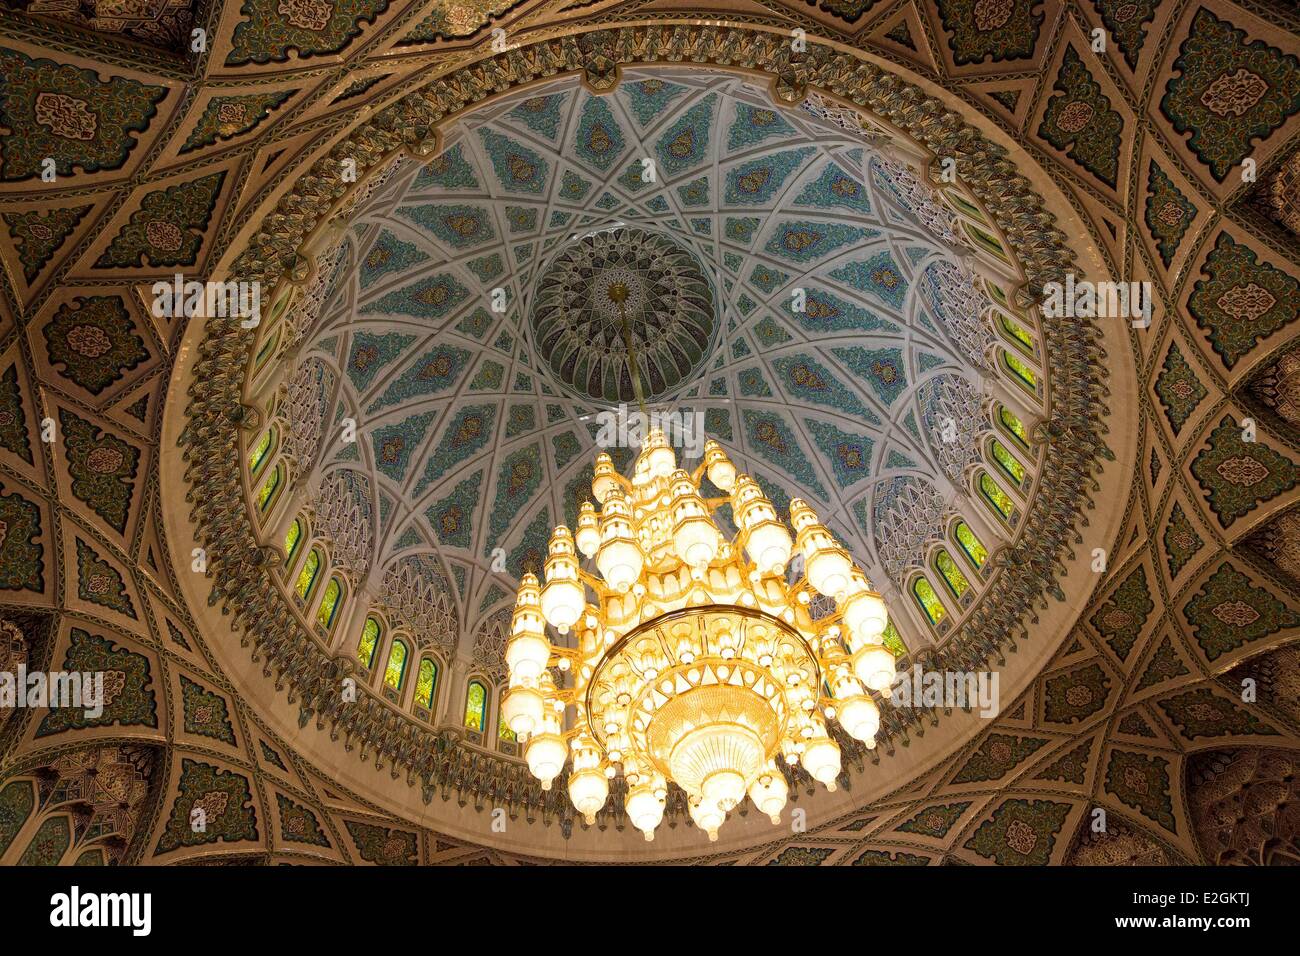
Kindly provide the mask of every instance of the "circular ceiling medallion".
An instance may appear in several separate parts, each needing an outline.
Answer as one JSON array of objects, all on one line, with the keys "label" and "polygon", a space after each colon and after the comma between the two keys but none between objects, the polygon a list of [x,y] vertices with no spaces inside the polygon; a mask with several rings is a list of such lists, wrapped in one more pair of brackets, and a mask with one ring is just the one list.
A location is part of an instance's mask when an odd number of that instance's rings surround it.
[{"label": "circular ceiling medallion", "polygon": [[560,383],[583,397],[609,403],[632,402],[638,398],[631,362],[635,363],[642,399],[658,398],[693,380],[716,338],[717,322],[712,288],[698,259],[684,247],[665,235],[634,227],[622,226],[579,237],[560,251],[540,278],[530,324],[537,349]]}]

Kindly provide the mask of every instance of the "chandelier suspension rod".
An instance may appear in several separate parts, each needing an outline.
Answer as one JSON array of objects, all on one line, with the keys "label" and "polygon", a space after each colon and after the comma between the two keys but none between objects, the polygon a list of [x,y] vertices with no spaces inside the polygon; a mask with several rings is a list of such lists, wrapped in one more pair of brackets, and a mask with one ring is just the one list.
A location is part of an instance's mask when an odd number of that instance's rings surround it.
[{"label": "chandelier suspension rod", "polygon": [[643,420],[648,420],[636,351],[632,338],[626,311],[626,301],[627,291],[621,284],[615,283],[610,287],[609,294],[618,309],[623,337],[631,374],[634,392]]}]

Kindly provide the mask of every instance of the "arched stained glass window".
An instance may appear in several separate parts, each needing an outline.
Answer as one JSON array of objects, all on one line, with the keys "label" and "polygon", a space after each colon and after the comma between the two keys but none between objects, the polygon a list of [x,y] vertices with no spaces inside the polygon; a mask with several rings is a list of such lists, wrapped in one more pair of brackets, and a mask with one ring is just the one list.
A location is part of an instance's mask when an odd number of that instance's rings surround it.
[{"label": "arched stained glass window", "polygon": [[268,321],[268,325],[274,325],[277,320],[286,312],[290,303],[296,296],[296,289],[291,287],[273,303]]},{"label": "arched stained glass window", "polygon": [[992,439],[991,444],[992,456],[1006,476],[1019,488],[1024,486],[1027,476],[1026,470],[1021,464],[1008,450],[1003,444],[996,439]]},{"label": "arched stained glass window", "polygon": [[249,455],[248,463],[250,472],[256,475],[267,461],[274,446],[275,430],[273,427],[267,429]]},{"label": "arched stained glass window", "polygon": [[503,716],[500,712],[501,708],[499,706],[498,736],[501,741],[514,743],[518,740],[517,735],[510,729]]},{"label": "arched stained glass window", "polygon": [[882,635],[882,642],[897,658],[908,653],[906,646],[903,641],[893,622],[889,621]]},{"label": "arched stained glass window", "polygon": [[278,464],[264,482],[257,496],[257,503],[259,511],[263,513],[267,512],[274,500],[283,478],[283,466]]},{"label": "arched stained glass window", "polygon": [[924,577],[917,577],[912,586],[912,591],[924,612],[931,623],[937,626],[947,615],[947,611],[929,581]]},{"label": "arched stained glass window", "polygon": [[417,674],[417,683],[415,691],[415,705],[432,711],[436,686],[437,674],[437,665],[433,659],[426,657],[421,660]]},{"label": "arched stained glass window", "polygon": [[358,646],[358,659],[368,671],[373,665],[381,632],[381,626],[376,618],[367,616]]},{"label": "arched stained glass window", "polygon": [[982,569],[988,555],[987,550],[966,522],[962,521],[955,526],[954,535],[960,548],[976,569]]},{"label": "arched stained glass window", "polygon": [[1017,346],[1021,347],[1032,355],[1036,354],[1035,342],[1028,330],[1004,313],[999,313],[999,321],[1003,330]]},{"label": "arched stained glass window", "polygon": [[259,351],[255,360],[255,368],[260,370],[274,352],[280,338],[280,330],[276,330],[272,336],[268,338]]},{"label": "arched stained glass window", "polygon": [[317,614],[317,622],[328,631],[332,627],[342,603],[343,589],[338,578],[331,578],[326,586]]},{"label": "arched stained glass window", "polygon": [[967,233],[974,241],[978,247],[986,249],[1004,261],[1008,260],[1007,255],[1000,241],[990,233],[969,223],[963,223],[963,227]]},{"label": "arched stained glass window", "polygon": [[1011,412],[1004,406],[999,406],[998,421],[1007,431],[1010,436],[1020,445],[1026,449],[1029,449],[1029,438],[1027,430],[1019,418]]},{"label": "arched stained glass window", "polygon": [[465,719],[464,723],[467,728],[482,733],[486,725],[487,709],[487,693],[483,684],[476,680],[469,683],[467,691]]},{"label": "arched stained glass window", "polygon": [[1002,356],[1003,363],[1013,376],[1031,392],[1037,395],[1037,375],[1031,368],[1011,353],[1003,351]]},{"label": "arched stained glass window", "polygon": [[296,551],[302,539],[302,524],[301,519],[295,519],[287,531],[284,544],[284,548],[286,555],[286,565],[291,565],[296,555]]},{"label": "arched stained glass window", "polygon": [[1014,505],[1010,498],[986,472],[981,472],[978,481],[979,489],[982,495],[1004,521],[1010,522],[1014,509]]},{"label": "arched stained glass window", "polygon": [[317,549],[313,548],[308,554],[295,586],[295,590],[300,599],[306,601],[311,593],[320,570],[321,554]]},{"label": "arched stained glass window", "polygon": [[404,679],[407,664],[408,648],[404,641],[396,638],[391,646],[384,677],[384,682],[387,686],[396,691],[401,689]]},{"label": "arched stained glass window", "polygon": [[972,204],[956,190],[950,189],[945,189],[943,195],[955,208],[982,223],[986,222],[985,218],[978,208]]},{"label": "arched stained glass window", "polygon": [[935,560],[935,567],[954,596],[960,599],[970,590],[970,583],[946,550],[940,549],[937,554]]}]

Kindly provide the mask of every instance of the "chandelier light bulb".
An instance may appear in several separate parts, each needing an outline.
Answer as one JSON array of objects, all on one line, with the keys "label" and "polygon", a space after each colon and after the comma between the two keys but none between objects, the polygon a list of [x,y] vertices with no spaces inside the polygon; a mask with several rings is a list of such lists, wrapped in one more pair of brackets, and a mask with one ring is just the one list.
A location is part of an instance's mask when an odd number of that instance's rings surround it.
[{"label": "chandelier light bulb", "polygon": [[567,755],[567,748],[563,737],[556,733],[545,733],[530,737],[526,745],[525,756],[531,774],[541,782],[543,790],[550,790],[553,781],[563,769]]},{"label": "chandelier light bulb", "polygon": [[647,842],[653,841],[654,832],[662,820],[665,808],[665,800],[656,793],[653,782],[647,781],[630,789],[625,802],[625,807],[628,817],[636,828],[642,831]]},{"label": "chandelier light bulb", "polygon": [[505,661],[511,677],[523,680],[535,680],[545,667],[549,658],[551,649],[544,632],[544,620],[540,605],[540,593],[537,578],[529,573],[524,575],[517,597],[516,607],[512,616],[512,636],[506,647]]},{"label": "chandelier light bulb", "polygon": [[788,797],[788,786],[783,776],[773,763],[769,765],[762,774],[752,783],[748,791],[751,800],[759,811],[767,815],[775,825],[780,823],[780,815],[786,804]]},{"label": "chandelier light bulb", "polygon": [[865,695],[854,695],[841,701],[837,714],[840,724],[849,735],[855,739],[862,741],[874,740],[880,724],[879,710],[873,700]]},{"label": "chandelier light bulb", "polygon": [[597,502],[603,505],[607,502],[609,495],[619,488],[618,475],[611,458],[608,453],[600,452],[596,459],[592,484],[592,490]]},{"label": "chandelier light bulb", "polygon": [[542,722],[544,710],[544,700],[540,691],[533,687],[522,685],[509,688],[502,704],[502,716],[511,730],[522,738],[529,736]]},{"label": "chandelier light bulb", "polygon": [[833,597],[842,593],[848,588],[853,567],[849,556],[820,521],[814,511],[801,499],[796,498],[791,501],[790,510],[791,522],[796,531],[795,547],[805,557],[805,572],[809,582],[822,594]]},{"label": "chandelier light bulb", "polygon": [[892,687],[896,674],[896,664],[893,654],[883,645],[876,644],[863,646],[853,656],[853,668],[859,680],[870,689],[879,692],[886,692]]},{"label": "chandelier light bulb", "polygon": [[717,840],[719,828],[725,820],[725,813],[715,804],[705,798],[693,798],[689,803],[689,811],[692,819],[698,827],[706,832],[711,843]]},{"label": "chandelier light bulb", "polygon": [[671,505],[674,520],[673,539],[677,555],[694,570],[708,565],[715,558],[721,543],[721,536],[707,512],[704,502],[689,474],[679,469],[672,475],[673,493]]},{"label": "chandelier light bulb", "polygon": [[572,536],[567,526],[561,525],[556,527],[551,536],[545,568],[547,582],[541,593],[541,610],[546,619],[563,634],[579,620],[585,607],[585,590],[579,579],[579,569]]},{"label": "chandelier light bulb", "polygon": [[575,538],[578,548],[584,556],[590,558],[595,556],[601,541],[598,521],[593,504],[589,501],[584,501],[580,507]]},{"label": "chandelier light bulb", "polygon": [[676,467],[676,459],[663,431],[658,428],[652,428],[648,432],[641,450],[641,457],[646,461],[650,474],[657,478],[670,475]]},{"label": "chandelier light bulb", "polygon": [[747,475],[739,475],[732,496],[733,509],[737,522],[746,536],[745,547],[761,575],[780,575],[789,561],[793,543],[790,534],[777,518],[775,509],[756,482]]},{"label": "chandelier light bulb", "polygon": [[706,442],[704,459],[709,481],[720,490],[725,493],[730,494],[735,485],[736,477],[736,469],[716,440],[711,439]]},{"label": "chandelier light bulb", "polygon": [[569,796],[574,806],[590,825],[595,823],[596,815],[604,805],[608,796],[608,779],[603,771],[598,768],[590,768],[585,770],[577,771],[570,775],[568,784]]},{"label": "chandelier light bulb", "polygon": [[878,643],[887,625],[887,614],[884,602],[879,595],[867,588],[865,579],[855,580],[850,587],[850,592],[840,603],[840,608],[844,622],[850,630],[852,649],[856,651],[861,645]]},{"label": "chandelier light bulb", "polygon": [[809,739],[806,744],[802,759],[805,768],[811,776],[833,791],[837,788],[835,782],[841,770],[841,758],[839,746],[826,735],[823,727],[820,734]]},{"label": "chandelier light bulb", "polygon": [[601,543],[595,559],[598,570],[609,586],[618,593],[626,592],[638,581],[644,562],[644,557],[633,535],[632,520],[626,496],[620,487],[608,494],[601,517]]}]

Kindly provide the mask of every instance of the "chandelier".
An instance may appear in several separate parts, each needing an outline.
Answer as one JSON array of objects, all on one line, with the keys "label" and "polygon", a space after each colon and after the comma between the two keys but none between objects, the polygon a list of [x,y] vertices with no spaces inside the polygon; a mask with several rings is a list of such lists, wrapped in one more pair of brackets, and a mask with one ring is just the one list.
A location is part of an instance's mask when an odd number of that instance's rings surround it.
[{"label": "chandelier", "polygon": [[[608,800],[611,781],[621,773],[626,781],[625,809],[630,820],[650,840],[663,817],[669,780],[686,791],[691,818],[713,841],[728,814],[748,796],[757,808],[778,823],[789,789],[777,759],[803,768],[830,791],[841,771],[840,749],[827,728],[833,719],[852,737],[874,748],[880,713],[868,690],[887,694],[896,674],[894,656],[881,642],[888,618],[880,595],[804,500],[790,501],[791,534],[755,480],[738,472],[717,441],[707,441],[703,461],[692,473],[680,468],[662,429],[647,433],[630,480],[617,472],[608,453],[598,454],[591,488],[600,511],[589,501],[581,505],[575,532],[560,524],[550,538],[542,583],[530,572],[521,579],[506,655],[510,681],[502,716],[524,744],[528,768],[547,790],[569,761],[568,795],[589,824]],[[738,534],[729,542],[714,516],[728,507]],[[835,600],[835,611],[814,619],[811,602],[820,595]],[[581,567],[578,552],[594,562],[595,573]],[[721,496],[708,497],[702,483],[706,479]]]}]

